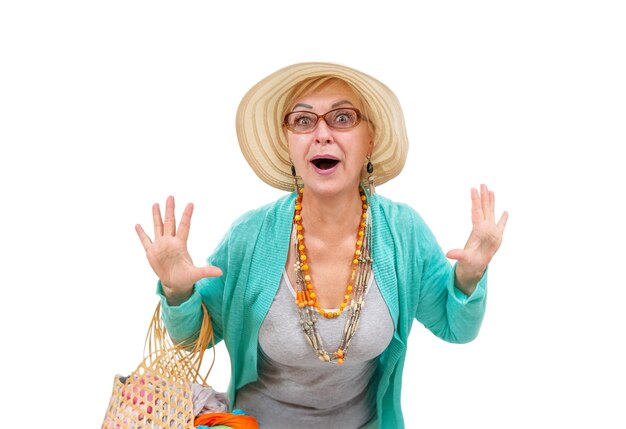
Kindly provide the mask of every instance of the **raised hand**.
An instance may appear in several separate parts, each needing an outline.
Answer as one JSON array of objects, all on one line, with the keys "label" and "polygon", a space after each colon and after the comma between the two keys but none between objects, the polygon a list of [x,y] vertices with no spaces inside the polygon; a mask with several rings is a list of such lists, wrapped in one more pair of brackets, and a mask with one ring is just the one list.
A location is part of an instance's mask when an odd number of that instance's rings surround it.
[{"label": "raised hand", "polygon": [[217,277],[222,275],[221,269],[212,266],[198,267],[194,265],[187,249],[187,243],[190,227],[190,223],[194,205],[190,203],[185,207],[177,232],[175,220],[175,206],[174,197],[170,196],[166,199],[165,221],[162,220],[159,204],[155,203],[152,208],[155,240],[153,242],[138,223],[135,229],[144,248],[149,262],[152,268],[161,281],[164,293],[170,305],[177,305],[183,302],[191,296],[194,284],[201,279],[207,277]]},{"label": "raised hand", "polygon": [[495,219],[495,195],[493,191],[489,191],[486,185],[482,184],[479,191],[473,188],[471,189],[472,209],[472,230],[464,248],[449,251],[446,256],[457,261],[456,270],[456,286],[469,296],[473,292],[489,263],[500,246],[508,217],[506,210],[496,224]]}]

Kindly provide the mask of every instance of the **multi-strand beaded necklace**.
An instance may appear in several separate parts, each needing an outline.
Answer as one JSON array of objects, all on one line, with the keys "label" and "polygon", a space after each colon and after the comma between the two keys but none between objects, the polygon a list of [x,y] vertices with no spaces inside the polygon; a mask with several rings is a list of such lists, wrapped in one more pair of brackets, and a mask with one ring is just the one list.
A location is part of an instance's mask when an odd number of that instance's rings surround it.
[{"label": "multi-strand beaded necklace", "polygon": [[[344,363],[351,340],[356,331],[364,303],[365,294],[371,273],[372,260],[371,255],[371,211],[368,207],[367,198],[361,188],[360,195],[362,207],[362,213],[352,263],[352,270],[346,289],[343,301],[337,310],[331,311],[323,309],[318,302],[314,287],[309,270],[309,262],[306,255],[305,233],[302,223],[302,200],[304,188],[301,188],[296,199],[293,222],[292,243],[296,257],[296,261],[294,265],[296,282],[296,302],[299,314],[299,322],[306,338],[320,360],[326,362]],[[345,309],[349,309],[349,313],[340,342],[336,351],[329,353],[325,348],[316,324],[319,317],[332,318],[340,316]]]}]

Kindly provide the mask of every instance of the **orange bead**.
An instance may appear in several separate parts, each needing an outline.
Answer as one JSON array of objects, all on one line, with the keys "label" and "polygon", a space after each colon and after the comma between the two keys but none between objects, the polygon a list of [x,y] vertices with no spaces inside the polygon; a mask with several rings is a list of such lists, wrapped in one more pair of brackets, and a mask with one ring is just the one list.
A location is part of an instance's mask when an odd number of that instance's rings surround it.
[{"label": "orange bead", "polygon": [[307,264],[303,264],[301,267],[302,271],[304,272],[308,271],[309,268]]},{"label": "orange bead", "polygon": [[338,360],[337,358],[337,362],[340,366],[341,365],[344,363],[344,359],[343,358],[339,358]]},{"label": "orange bead", "polygon": [[305,261],[306,259],[306,255],[302,254],[301,256],[300,254],[300,259],[301,261]]},{"label": "orange bead", "polygon": [[352,292],[353,288],[352,284],[351,286],[350,284],[347,288],[347,292],[350,293]]}]

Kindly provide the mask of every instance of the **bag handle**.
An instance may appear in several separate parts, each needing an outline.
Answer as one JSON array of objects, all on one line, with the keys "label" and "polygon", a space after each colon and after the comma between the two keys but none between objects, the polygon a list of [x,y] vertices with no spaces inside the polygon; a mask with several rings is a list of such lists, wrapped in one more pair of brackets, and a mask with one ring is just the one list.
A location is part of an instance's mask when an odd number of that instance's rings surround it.
[{"label": "bag handle", "polygon": [[[159,375],[163,378],[184,384],[192,382],[207,387],[207,379],[215,362],[215,342],[213,329],[210,316],[204,303],[202,303],[203,316],[200,330],[188,339],[181,342],[175,343],[168,334],[161,316],[161,304],[159,301],[154,312],[146,338],[144,349],[144,359],[141,365],[147,370]],[[205,375],[200,374],[204,354],[210,344],[213,351],[213,358],[210,366]]]}]

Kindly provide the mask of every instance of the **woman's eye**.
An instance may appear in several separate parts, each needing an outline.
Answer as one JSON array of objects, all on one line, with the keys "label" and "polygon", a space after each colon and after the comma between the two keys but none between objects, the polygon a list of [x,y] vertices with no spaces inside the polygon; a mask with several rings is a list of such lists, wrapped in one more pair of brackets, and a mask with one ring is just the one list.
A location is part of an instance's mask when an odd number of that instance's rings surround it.
[{"label": "woman's eye", "polygon": [[348,111],[339,111],[334,113],[333,119],[333,123],[339,125],[343,126],[347,126],[353,123],[355,119],[355,117],[353,113]]},{"label": "woman's eye", "polygon": [[311,123],[311,119],[309,117],[305,116],[297,117],[295,122],[297,125],[304,126],[308,125]]}]

